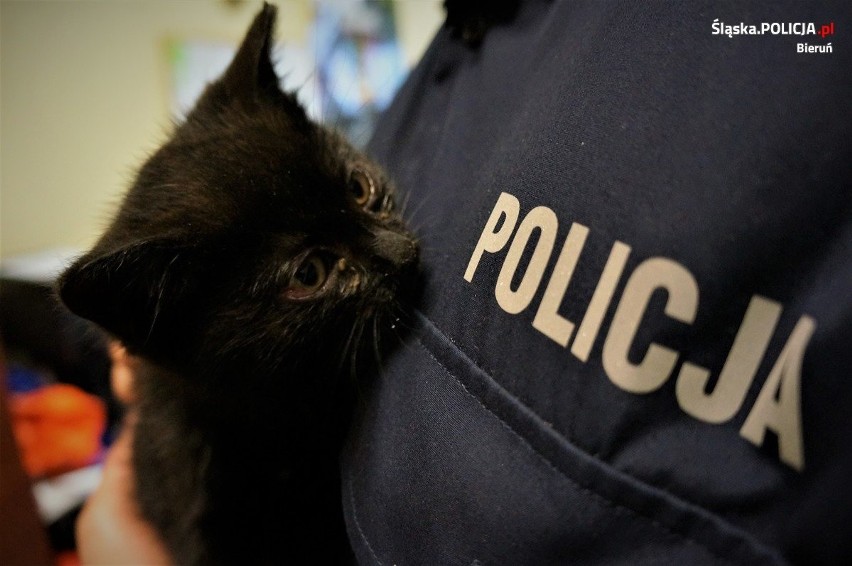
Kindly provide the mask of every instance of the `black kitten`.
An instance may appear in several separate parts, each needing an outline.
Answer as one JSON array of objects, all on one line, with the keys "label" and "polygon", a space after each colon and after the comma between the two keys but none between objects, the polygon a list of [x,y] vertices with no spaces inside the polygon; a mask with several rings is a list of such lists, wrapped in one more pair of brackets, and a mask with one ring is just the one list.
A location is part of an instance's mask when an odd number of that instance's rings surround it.
[{"label": "black kitten", "polygon": [[[178,564],[329,563],[350,558],[339,499],[338,450],[350,411],[354,363],[372,356],[373,334],[398,312],[400,292],[416,267],[419,248],[393,209],[392,189],[385,174],[337,135],[311,122],[293,95],[282,91],[269,56],[276,9],[267,4],[256,18],[226,73],[209,87],[173,137],[145,163],[112,224],[93,249],[65,272],[58,285],[61,298],[72,311],[99,324],[146,361],[135,382],[139,416],[134,447],[138,499],[145,517],[156,526]],[[371,356],[354,355],[366,341]]]}]

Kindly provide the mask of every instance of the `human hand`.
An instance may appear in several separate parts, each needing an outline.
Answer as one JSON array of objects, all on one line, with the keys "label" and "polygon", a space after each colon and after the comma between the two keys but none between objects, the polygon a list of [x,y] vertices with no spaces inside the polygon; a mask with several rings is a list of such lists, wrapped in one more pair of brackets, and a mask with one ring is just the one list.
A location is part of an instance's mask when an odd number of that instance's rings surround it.
[{"label": "human hand", "polygon": [[167,565],[171,563],[167,550],[152,526],[142,517],[135,498],[135,480],[132,459],[133,438],[136,416],[132,407],[133,395],[132,379],[135,362],[121,346],[112,346],[110,352],[113,362],[111,379],[114,392],[121,401],[131,404],[122,431],[110,449],[104,463],[103,477],[100,485],[87,501],[77,521],[76,530],[78,552],[82,565],[106,564],[113,565]]}]

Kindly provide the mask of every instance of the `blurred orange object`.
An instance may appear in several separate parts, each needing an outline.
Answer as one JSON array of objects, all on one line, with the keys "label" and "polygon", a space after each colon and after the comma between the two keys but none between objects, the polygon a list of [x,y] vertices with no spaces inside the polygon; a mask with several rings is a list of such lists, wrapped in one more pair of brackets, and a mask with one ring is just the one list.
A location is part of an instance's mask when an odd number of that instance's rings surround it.
[{"label": "blurred orange object", "polygon": [[76,469],[91,463],[101,452],[101,438],[106,425],[106,409],[102,400],[68,384],[52,384],[30,392],[13,394],[10,400],[13,433],[18,444],[24,469],[32,477],[52,475]]},{"label": "blurred orange object", "polygon": [[64,551],[56,554],[54,565],[57,566],[80,566],[81,564],[79,557],[76,551]]}]

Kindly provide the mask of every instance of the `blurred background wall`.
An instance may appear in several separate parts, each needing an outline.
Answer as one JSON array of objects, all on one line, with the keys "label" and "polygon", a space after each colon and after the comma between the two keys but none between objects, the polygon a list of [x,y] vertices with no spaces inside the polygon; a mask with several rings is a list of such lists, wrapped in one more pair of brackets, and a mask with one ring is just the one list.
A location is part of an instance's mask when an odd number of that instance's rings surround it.
[{"label": "blurred background wall", "polygon": [[[175,41],[202,41],[225,43],[236,46],[262,2],[226,0],[67,1],[1,0],[0,5],[0,259],[55,248],[81,250],[92,244],[105,225],[143,159],[167,137],[174,112],[172,60]],[[396,0],[389,3],[404,64],[415,63],[442,21],[441,0]],[[305,43],[321,2],[310,0],[276,0],[279,7],[278,39],[286,43]],[[325,4],[349,5],[360,0],[326,0]]]}]

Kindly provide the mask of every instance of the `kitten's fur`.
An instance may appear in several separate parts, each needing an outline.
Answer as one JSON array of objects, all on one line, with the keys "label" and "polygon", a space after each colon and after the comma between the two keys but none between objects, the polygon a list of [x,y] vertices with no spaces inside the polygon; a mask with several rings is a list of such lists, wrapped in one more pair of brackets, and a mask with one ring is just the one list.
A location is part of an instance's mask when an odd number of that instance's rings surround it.
[{"label": "kitten's fur", "polygon": [[145,360],[135,383],[139,414],[134,449],[138,499],[144,515],[156,526],[178,564],[329,563],[350,558],[339,501],[338,448],[349,414],[353,368],[360,343],[367,341],[372,353],[373,331],[396,312],[398,293],[417,263],[417,244],[393,210],[392,189],[384,173],[336,135],[310,122],[292,94],[282,92],[269,55],[275,9],[267,4],[256,18],[226,73],[209,87],[173,137],[145,163],[112,224],[91,251],[69,268],[59,280],[60,297],[71,310],[99,324]]}]

